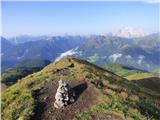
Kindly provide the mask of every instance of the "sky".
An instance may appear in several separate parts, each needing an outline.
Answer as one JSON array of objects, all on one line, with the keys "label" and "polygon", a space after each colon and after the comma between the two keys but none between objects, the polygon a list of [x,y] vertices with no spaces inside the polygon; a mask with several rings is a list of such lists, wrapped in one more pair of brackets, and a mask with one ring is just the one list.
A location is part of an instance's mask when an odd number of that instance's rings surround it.
[{"label": "sky", "polygon": [[112,2],[95,2],[82,2],[84,1],[78,2],[67,2],[63,1],[59,2],[53,2],[49,1],[47,2],[27,1],[23,2],[19,1],[4,1],[1,3],[1,7],[2,13],[1,11],[2,23],[2,36],[11,37],[21,35],[61,35],[66,34],[73,35],[102,34],[110,32],[114,32],[123,27],[141,28],[146,32],[151,33],[158,32],[160,27],[159,22],[159,3],[143,2],[126,2],[128,1],[120,2],[116,1]]}]

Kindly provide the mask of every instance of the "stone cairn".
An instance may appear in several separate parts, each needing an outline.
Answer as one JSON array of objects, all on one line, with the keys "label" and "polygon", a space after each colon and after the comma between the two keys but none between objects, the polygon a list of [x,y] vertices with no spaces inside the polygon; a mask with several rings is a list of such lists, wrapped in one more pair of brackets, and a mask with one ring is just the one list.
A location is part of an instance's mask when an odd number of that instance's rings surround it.
[{"label": "stone cairn", "polygon": [[57,108],[61,108],[70,104],[74,102],[75,102],[75,96],[76,96],[74,91],[73,90],[69,85],[70,84],[68,84],[61,80],[58,81],[59,85],[59,86],[55,95],[55,100],[54,107]]}]

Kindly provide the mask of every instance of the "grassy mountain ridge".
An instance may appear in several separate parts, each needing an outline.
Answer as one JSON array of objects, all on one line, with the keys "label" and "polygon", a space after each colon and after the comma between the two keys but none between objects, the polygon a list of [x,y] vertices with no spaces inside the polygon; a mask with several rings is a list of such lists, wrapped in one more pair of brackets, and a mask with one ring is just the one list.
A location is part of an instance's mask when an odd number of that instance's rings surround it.
[{"label": "grassy mountain ridge", "polygon": [[129,67],[117,64],[105,64],[107,65],[103,65],[103,69],[104,68],[110,71],[111,71],[116,74],[127,79],[128,80],[129,80],[141,86],[156,92],[159,93],[160,91],[160,87],[159,89],[160,83],[160,74],[158,73],[150,73],[146,71],[137,69],[132,67]]},{"label": "grassy mountain ridge", "polygon": [[128,76],[126,76],[126,79],[131,80],[136,80],[148,78],[157,77],[155,78],[160,78],[160,74],[158,73],[136,73]]},{"label": "grassy mountain ridge", "polygon": [[32,73],[36,72],[40,70],[40,68],[30,68],[20,67],[18,68],[14,68],[6,70],[2,73],[2,75],[1,82],[9,86],[15,83],[16,81],[17,83],[17,80],[26,76]]},{"label": "grassy mountain ridge", "polygon": [[15,68],[11,68],[6,70],[2,72],[1,78],[1,82],[7,85],[8,86],[9,86],[15,83],[16,81],[17,83],[17,80],[22,78],[28,75],[41,70],[42,69],[47,65],[51,63],[50,62],[49,60],[35,59],[28,59],[23,61],[18,65],[19,66]]},{"label": "grassy mountain ridge", "polygon": [[160,99],[160,95],[157,94],[140,87],[128,81],[127,80],[97,66],[86,61],[68,57],[70,58],[65,58],[57,62],[51,64],[46,67],[42,70],[36,73],[30,75],[24,78],[20,81],[7,89],[2,93],[2,120],[27,120],[34,116],[37,103],[36,99],[35,99],[37,91],[41,90],[45,85],[45,83],[52,81],[61,79],[63,80],[70,81],[85,80],[88,85],[95,85],[96,89],[100,91],[101,95],[96,97],[101,98],[101,104],[95,106],[91,109],[87,111],[83,111],[79,114],[75,116],[75,119],[80,120],[84,120],[88,119],[93,115],[99,112],[109,112],[113,114],[118,113],[126,119],[134,119],[134,118],[138,120],[150,118],[159,119],[160,117],[160,105],[159,101]]},{"label": "grassy mountain ridge", "polygon": [[160,93],[160,86],[159,88],[160,84],[160,73],[136,73],[131,75],[130,75],[126,77],[125,78],[139,85],[140,86],[147,88],[158,93]]},{"label": "grassy mountain ridge", "polygon": [[126,66],[118,64],[105,64],[107,65],[103,65],[102,67],[120,76],[125,77],[129,75],[131,75],[135,73],[148,72],[143,70],[142,70],[131,67]]}]

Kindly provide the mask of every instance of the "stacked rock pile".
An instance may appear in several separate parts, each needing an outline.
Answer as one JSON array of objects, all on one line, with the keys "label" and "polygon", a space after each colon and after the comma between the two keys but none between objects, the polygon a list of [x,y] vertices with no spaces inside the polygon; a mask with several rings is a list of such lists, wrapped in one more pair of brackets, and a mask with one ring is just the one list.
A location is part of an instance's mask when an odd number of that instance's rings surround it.
[{"label": "stacked rock pile", "polygon": [[70,88],[69,84],[65,83],[65,82],[61,80],[57,83],[59,83],[59,86],[55,95],[55,100],[54,107],[57,108],[61,108],[70,104],[74,102],[75,102],[75,97],[76,97],[75,93],[71,87]]}]

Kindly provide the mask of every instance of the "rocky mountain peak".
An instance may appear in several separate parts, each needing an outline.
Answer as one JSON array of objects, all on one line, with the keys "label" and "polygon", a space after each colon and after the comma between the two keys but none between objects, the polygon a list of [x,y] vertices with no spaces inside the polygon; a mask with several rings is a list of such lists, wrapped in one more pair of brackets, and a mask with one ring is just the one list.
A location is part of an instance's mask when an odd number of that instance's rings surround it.
[{"label": "rocky mountain peak", "polygon": [[146,35],[146,33],[140,28],[134,28],[128,27],[124,27],[120,29],[115,33],[116,36],[129,38],[133,38],[142,37]]}]

